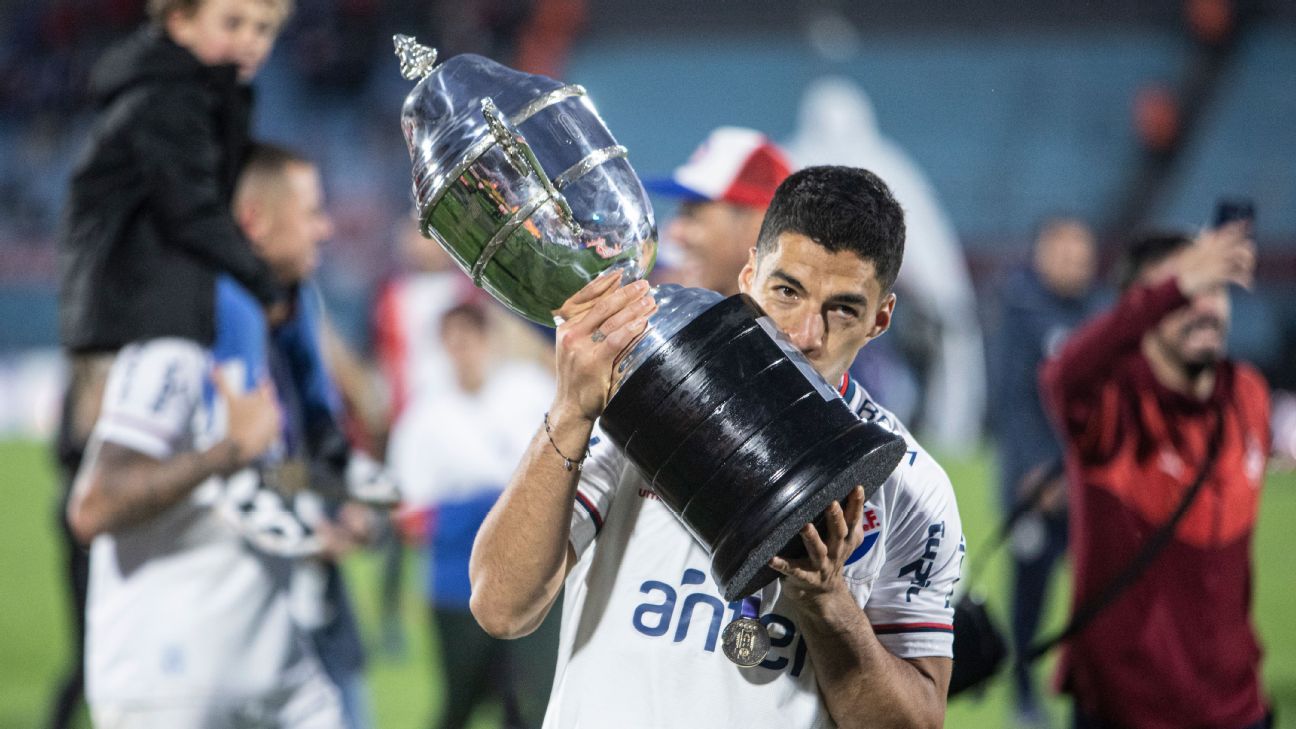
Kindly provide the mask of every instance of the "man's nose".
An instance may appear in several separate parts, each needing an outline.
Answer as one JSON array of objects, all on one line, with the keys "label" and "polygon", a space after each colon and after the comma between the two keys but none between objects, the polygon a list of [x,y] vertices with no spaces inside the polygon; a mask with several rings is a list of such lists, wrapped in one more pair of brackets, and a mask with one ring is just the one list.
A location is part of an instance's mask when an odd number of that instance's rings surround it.
[{"label": "man's nose", "polygon": [[797,316],[788,332],[789,337],[794,345],[805,354],[812,354],[822,347],[825,333],[825,324],[822,316],[817,312],[806,312]]}]

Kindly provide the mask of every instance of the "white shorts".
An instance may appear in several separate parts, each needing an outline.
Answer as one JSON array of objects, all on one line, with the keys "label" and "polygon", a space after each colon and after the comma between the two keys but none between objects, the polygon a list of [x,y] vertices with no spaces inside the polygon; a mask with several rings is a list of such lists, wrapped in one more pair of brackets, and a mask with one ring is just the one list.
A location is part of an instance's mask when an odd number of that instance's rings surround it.
[{"label": "white shorts", "polygon": [[340,699],[337,689],[322,672],[317,671],[297,687],[262,698],[236,700],[213,698],[189,702],[94,704],[90,708],[94,729],[177,729],[182,727],[196,729],[343,729],[344,723]]}]

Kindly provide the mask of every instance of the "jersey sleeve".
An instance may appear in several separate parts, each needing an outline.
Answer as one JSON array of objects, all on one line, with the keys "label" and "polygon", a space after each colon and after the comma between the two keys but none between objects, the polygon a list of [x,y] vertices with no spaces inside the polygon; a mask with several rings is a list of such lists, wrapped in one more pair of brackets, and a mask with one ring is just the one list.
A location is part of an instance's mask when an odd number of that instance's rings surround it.
[{"label": "jersey sleeve", "polygon": [[863,606],[880,642],[895,655],[905,659],[930,656],[953,657],[953,592],[959,579],[965,547],[957,506],[947,476],[937,467],[907,474],[905,478],[929,481],[917,495],[906,493],[904,499],[914,505],[897,513],[894,527],[885,531],[886,556]]},{"label": "jersey sleeve", "polygon": [[580,481],[577,487],[571,518],[570,543],[578,555],[583,554],[601,531],[626,465],[624,457],[597,425],[589,442],[589,455],[582,468]]},{"label": "jersey sleeve", "polygon": [[167,339],[132,345],[122,350],[116,358],[108,376],[101,415],[96,427],[96,435],[100,440],[117,444],[160,460],[170,457],[192,436],[192,421],[202,402],[209,363],[206,353],[195,344],[183,340]]}]

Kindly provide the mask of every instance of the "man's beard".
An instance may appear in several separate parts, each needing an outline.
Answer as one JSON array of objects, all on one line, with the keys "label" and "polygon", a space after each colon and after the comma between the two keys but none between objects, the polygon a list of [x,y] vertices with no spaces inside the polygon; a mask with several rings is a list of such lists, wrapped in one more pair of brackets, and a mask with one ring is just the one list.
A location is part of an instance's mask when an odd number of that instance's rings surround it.
[{"label": "man's beard", "polygon": [[1185,362],[1183,368],[1185,373],[1190,381],[1196,381],[1204,374],[1213,370],[1218,361],[1218,357],[1213,357],[1208,361],[1203,361]]},{"label": "man's beard", "polygon": [[[1216,317],[1207,315],[1197,318],[1185,324],[1179,333],[1178,338],[1180,345],[1177,349],[1181,353],[1180,364],[1183,370],[1190,380],[1195,380],[1213,369],[1224,357],[1224,343],[1227,337],[1227,326]],[[1217,332],[1221,342],[1220,347],[1203,349],[1196,352],[1188,352],[1188,341],[1196,329],[1209,327]]]}]

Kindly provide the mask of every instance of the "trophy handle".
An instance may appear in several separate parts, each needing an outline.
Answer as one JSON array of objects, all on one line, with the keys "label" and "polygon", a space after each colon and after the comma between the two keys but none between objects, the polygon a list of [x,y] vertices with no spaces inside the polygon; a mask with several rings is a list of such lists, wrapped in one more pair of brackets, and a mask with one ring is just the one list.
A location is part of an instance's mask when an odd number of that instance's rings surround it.
[{"label": "trophy handle", "polygon": [[529,145],[517,130],[499,111],[492,98],[486,97],[481,101],[482,113],[491,134],[504,152],[510,163],[519,175],[535,177],[544,188],[547,198],[553,200],[557,207],[560,217],[576,238],[583,233],[567,200],[555,186],[543,169]]}]

